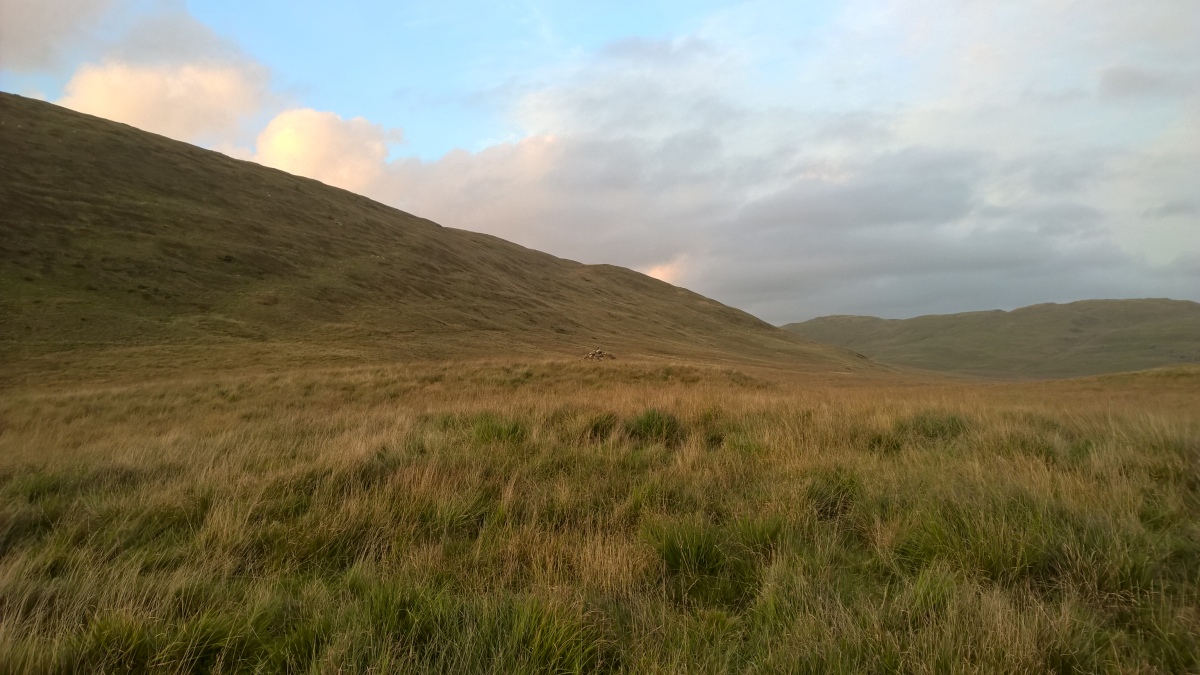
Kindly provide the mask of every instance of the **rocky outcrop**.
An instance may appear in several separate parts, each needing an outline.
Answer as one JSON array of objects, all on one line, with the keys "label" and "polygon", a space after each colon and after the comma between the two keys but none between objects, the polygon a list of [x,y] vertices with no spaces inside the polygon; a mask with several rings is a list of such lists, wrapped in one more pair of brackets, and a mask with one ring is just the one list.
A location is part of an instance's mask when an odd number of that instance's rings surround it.
[{"label": "rocky outcrop", "polygon": [[597,361],[616,360],[616,355],[598,348],[593,350],[583,357],[581,360],[592,360]]}]

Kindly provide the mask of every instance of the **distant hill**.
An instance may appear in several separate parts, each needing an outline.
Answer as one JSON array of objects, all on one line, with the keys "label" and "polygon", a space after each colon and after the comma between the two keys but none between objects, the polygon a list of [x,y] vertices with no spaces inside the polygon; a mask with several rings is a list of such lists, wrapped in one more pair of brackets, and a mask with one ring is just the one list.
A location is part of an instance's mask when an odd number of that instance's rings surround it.
[{"label": "distant hill", "polygon": [[998,310],[891,320],[862,316],[829,316],[786,325],[786,329],[813,340],[848,348],[884,363],[965,374],[1012,377],[1067,377],[1137,370],[1186,363],[1200,363],[1200,303],[1165,299],[1133,300],[1092,300],[1061,304],[1040,304],[1007,312]]},{"label": "distant hill", "polygon": [[37,361],[52,369],[56,354],[146,354],[157,349],[170,360],[190,359],[199,366],[214,359],[304,359],[322,361],[339,354],[352,360],[472,358],[514,354],[582,355],[599,345],[622,356],[658,356],[770,362],[822,369],[862,368],[865,362],[844,350],[815,344],[716,301],[618,266],[578,264],[486,235],[447,228],[340,189],[35,100],[0,93],[0,367]]}]

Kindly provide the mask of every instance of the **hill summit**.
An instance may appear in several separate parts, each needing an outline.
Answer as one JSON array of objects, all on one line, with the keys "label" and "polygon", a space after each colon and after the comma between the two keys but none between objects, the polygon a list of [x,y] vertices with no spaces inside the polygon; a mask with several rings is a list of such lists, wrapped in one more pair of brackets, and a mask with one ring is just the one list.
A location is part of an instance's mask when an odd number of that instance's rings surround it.
[{"label": "hill summit", "polygon": [[483,234],[448,228],[337,188],[35,100],[0,93],[0,312],[0,351],[8,364],[38,360],[50,368],[57,355],[126,351],[170,353],[166,360],[229,358],[231,363],[266,358],[380,360],[475,358],[520,353],[578,357],[600,344],[624,355],[772,362],[821,369],[860,368],[864,363],[843,350],[813,344],[736,309],[625,268],[568,261]]}]

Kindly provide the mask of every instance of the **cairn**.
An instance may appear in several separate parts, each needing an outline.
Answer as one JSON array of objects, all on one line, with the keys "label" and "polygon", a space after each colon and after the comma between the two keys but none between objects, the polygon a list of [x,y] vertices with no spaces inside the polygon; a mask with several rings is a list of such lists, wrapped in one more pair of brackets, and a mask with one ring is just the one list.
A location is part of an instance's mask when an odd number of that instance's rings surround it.
[{"label": "cairn", "polygon": [[616,360],[617,357],[613,354],[598,348],[593,350],[583,357],[581,360],[591,360],[595,361]]}]

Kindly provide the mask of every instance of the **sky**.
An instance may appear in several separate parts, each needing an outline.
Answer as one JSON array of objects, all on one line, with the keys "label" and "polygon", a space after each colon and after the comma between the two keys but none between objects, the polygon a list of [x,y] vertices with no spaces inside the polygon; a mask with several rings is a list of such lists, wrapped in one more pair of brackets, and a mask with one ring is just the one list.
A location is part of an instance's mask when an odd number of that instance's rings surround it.
[{"label": "sky", "polygon": [[832,314],[865,314],[894,318],[1096,298],[1167,297],[1200,301],[1200,3],[1196,0],[846,0],[823,2],[641,0],[637,2],[298,0],[0,0],[0,90],[49,101],[335,185],[452,227],[485,232],[575,261],[623,265],[725,302],[778,324]]}]

